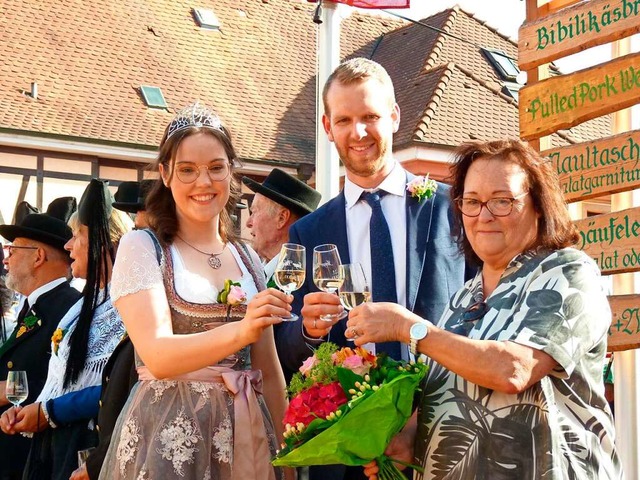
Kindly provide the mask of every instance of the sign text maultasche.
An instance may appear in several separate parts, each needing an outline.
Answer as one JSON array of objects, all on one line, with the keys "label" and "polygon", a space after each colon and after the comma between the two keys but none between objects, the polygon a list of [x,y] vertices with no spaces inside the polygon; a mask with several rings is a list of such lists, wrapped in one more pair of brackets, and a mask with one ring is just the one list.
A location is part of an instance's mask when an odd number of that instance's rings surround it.
[{"label": "sign text maultasche", "polygon": [[626,350],[640,347],[640,295],[620,295],[609,297],[609,301],[612,312],[612,322],[608,332],[607,351],[614,351]]},{"label": "sign text maultasche", "polygon": [[521,89],[519,93],[519,107],[520,131],[522,139],[532,139],[564,129],[594,118],[634,105],[640,97],[640,52],[627,55],[597,66],[571,74],[546,79]]},{"label": "sign text maultasche", "polygon": [[582,250],[595,260],[603,274],[621,273],[640,270],[640,207],[589,217],[576,221],[580,237],[577,247]]},{"label": "sign text maultasche", "polygon": [[554,162],[565,198],[567,202],[580,201],[608,194],[632,190],[640,187],[640,129],[590,142],[571,145],[541,152],[541,155],[548,157]]},{"label": "sign text maultasche", "polygon": [[521,70],[529,70],[537,66],[555,59],[581,51],[594,46],[614,41],[640,32],[640,0],[592,0],[565,9],[530,23],[523,24],[518,33],[519,65]]}]

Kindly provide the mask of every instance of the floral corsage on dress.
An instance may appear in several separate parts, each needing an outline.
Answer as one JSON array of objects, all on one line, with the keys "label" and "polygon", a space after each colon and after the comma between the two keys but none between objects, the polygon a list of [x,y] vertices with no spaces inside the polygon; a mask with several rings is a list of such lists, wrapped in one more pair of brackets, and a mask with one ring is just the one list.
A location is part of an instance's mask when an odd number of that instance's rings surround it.
[{"label": "floral corsage on dress", "polygon": [[219,293],[217,297],[217,303],[227,305],[227,322],[229,319],[232,307],[243,304],[247,299],[247,294],[241,287],[240,283],[227,279],[225,282],[224,287]]}]

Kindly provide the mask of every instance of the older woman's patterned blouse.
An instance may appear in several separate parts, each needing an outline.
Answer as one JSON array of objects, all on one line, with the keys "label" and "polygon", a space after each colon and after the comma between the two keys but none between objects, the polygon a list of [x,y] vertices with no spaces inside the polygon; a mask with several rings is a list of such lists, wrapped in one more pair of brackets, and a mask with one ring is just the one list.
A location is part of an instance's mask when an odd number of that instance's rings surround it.
[{"label": "older woman's patterned blouse", "polygon": [[611,413],[605,400],[602,372],[611,313],[596,264],[584,253],[573,249],[564,249],[553,252],[528,252],[515,257],[503,274],[496,289],[486,300],[487,311],[480,319],[464,321],[463,314],[472,304],[482,300],[482,271],[454,296],[439,323],[439,327],[475,340],[510,341],[546,352],[558,363],[556,369],[520,394],[507,394],[479,386],[431,361],[420,405],[416,460],[426,468],[420,479],[515,479],[622,479],[621,467],[614,445],[614,431]]}]

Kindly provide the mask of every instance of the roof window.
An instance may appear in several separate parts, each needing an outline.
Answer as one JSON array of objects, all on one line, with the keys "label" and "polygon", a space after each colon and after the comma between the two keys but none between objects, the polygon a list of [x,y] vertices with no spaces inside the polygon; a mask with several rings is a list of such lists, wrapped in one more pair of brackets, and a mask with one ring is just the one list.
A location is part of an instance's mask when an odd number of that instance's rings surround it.
[{"label": "roof window", "polygon": [[499,50],[482,48],[482,51],[503,80],[514,82],[516,82],[516,78],[520,71],[517,65],[513,59],[503,52]]},{"label": "roof window", "polygon": [[160,87],[140,85],[140,91],[148,107],[157,108],[166,108],[168,107],[161,90]]},{"label": "roof window", "polygon": [[506,95],[510,96],[515,99],[517,103],[519,99],[519,91],[522,86],[521,85],[508,82],[504,84],[503,89],[503,93]]},{"label": "roof window", "polygon": [[193,8],[193,14],[198,25],[203,29],[220,30],[220,22],[217,17],[213,11],[209,9],[199,8]]}]

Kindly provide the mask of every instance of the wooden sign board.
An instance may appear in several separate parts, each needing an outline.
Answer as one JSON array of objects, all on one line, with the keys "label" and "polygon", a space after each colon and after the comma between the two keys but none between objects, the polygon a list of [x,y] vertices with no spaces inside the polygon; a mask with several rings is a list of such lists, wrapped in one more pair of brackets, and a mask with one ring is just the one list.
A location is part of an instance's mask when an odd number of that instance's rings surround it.
[{"label": "wooden sign board", "polygon": [[634,0],[591,0],[562,10],[531,23],[524,23],[518,32],[519,64],[521,70],[528,70],[555,59],[581,51],[591,47],[614,41],[640,32],[640,4]]},{"label": "wooden sign board", "polygon": [[612,323],[608,332],[608,340],[607,351],[618,351],[631,349],[640,347],[640,295],[622,295],[609,297],[609,301],[612,312]]},{"label": "wooden sign board", "polygon": [[523,139],[533,139],[583,122],[636,104],[640,95],[640,52],[624,56],[603,64],[568,75],[550,78],[522,88],[519,93],[520,135]]},{"label": "wooden sign board", "polygon": [[589,217],[575,222],[579,230],[580,239],[576,247],[582,250],[595,260],[603,274],[623,273],[640,270],[640,207]]},{"label": "wooden sign board", "polygon": [[571,145],[541,152],[542,156],[548,157],[554,162],[565,199],[569,202],[580,201],[608,194],[632,190],[640,187],[640,129],[590,142]]}]

